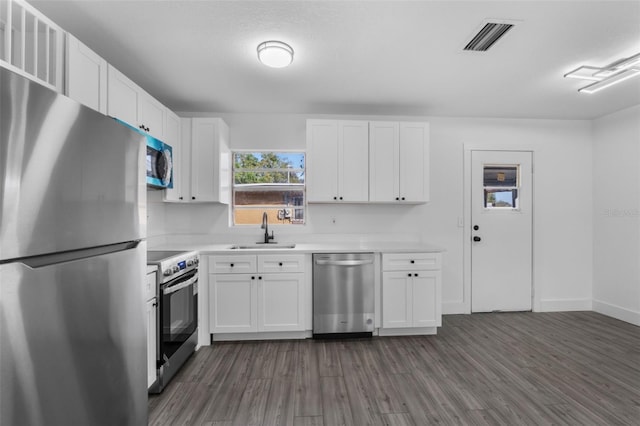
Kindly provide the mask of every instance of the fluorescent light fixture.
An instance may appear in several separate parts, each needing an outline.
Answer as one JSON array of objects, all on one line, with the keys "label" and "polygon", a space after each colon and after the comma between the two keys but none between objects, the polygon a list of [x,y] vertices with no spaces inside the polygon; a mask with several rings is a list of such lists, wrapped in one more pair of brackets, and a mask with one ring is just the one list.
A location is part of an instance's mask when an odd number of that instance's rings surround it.
[{"label": "fluorescent light fixture", "polygon": [[292,47],[285,43],[280,41],[266,41],[259,44],[257,48],[257,52],[260,62],[267,66],[275,68],[282,68],[292,64],[294,52]]},{"label": "fluorescent light fixture", "polygon": [[630,57],[621,59],[602,68],[589,66],[582,66],[565,74],[564,77],[595,81],[595,82],[578,90],[579,92],[591,94],[610,86],[626,80],[640,74],[640,53]]},{"label": "fluorescent light fixture", "polygon": [[564,77],[569,78],[581,79],[598,81],[602,80],[603,76],[602,78],[595,75],[603,70],[601,68],[586,66],[582,66],[564,75]]},{"label": "fluorescent light fixture", "polygon": [[632,68],[628,68],[608,78],[596,82],[582,88],[578,90],[578,92],[591,94],[615,84],[619,83],[635,76],[640,75],[640,69]]}]

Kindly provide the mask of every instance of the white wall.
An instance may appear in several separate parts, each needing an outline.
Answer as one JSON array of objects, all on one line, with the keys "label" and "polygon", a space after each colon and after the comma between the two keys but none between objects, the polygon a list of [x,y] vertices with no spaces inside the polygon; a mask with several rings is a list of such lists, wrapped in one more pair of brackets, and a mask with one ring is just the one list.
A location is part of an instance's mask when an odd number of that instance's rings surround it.
[{"label": "white wall", "polygon": [[594,310],[635,324],[640,326],[640,105],[595,120],[593,125],[594,143],[594,249],[593,272],[594,279],[593,300]]},{"label": "white wall", "polygon": [[[349,116],[340,118],[429,121],[431,126],[431,203],[415,206],[387,205],[310,205],[308,213],[308,225],[298,228],[274,227],[277,240],[310,240],[365,239],[422,241],[445,247],[443,278],[443,313],[468,313],[470,304],[464,290],[463,275],[463,229],[458,227],[458,218],[464,215],[463,184],[464,169],[463,148],[465,143],[499,143],[533,148],[535,164],[534,271],[536,307],[543,310],[591,309],[592,272],[589,266],[592,260],[592,174],[591,127],[588,121],[472,119],[420,117],[365,117]],[[256,227],[229,229],[227,207],[218,205],[181,205],[161,203],[158,194],[149,193],[149,234],[159,242],[167,241],[162,235],[167,234],[168,241],[203,243],[252,241],[260,238],[260,230]],[[230,126],[231,149],[305,149],[305,119],[310,117],[301,115],[209,114],[222,117]]]}]

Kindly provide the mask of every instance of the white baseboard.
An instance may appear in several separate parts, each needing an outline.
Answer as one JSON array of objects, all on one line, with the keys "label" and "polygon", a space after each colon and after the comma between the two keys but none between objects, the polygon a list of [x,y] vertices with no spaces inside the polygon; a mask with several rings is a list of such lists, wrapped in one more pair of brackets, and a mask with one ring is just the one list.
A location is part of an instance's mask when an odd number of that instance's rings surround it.
[{"label": "white baseboard", "polygon": [[593,304],[591,299],[547,299],[545,300],[540,300],[539,305],[539,312],[549,312],[572,311],[591,311]]},{"label": "white baseboard", "polygon": [[464,302],[442,302],[442,315],[465,314],[469,314],[470,312],[468,308]]},{"label": "white baseboard", "polygon": [[272,340],[295,339],[304,339],[310,337],[306,331],[291,331],[289,332],[266,332],[244,333],[219,333],[213,334],[213,341],[236,341],[259,340]]},{"label": "white baseboard", "polygon": [[593,300],[593,311],[633,324],[640,327],[640,312],[631,310],[615,305],[601,301]]},{"label": "white baseboard", "polygon": [[418,327],[416,328],[408,328],[386,329],[378,329],[378,336],[400,336],[423,335],[437,335],[437,327]]}]

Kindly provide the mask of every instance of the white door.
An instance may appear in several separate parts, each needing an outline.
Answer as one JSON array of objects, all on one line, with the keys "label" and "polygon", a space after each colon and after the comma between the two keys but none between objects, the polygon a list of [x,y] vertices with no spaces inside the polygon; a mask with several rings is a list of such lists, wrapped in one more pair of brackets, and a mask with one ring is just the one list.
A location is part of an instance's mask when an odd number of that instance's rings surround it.
[{"label": "white door", "polygon": [[302,311],[304,300],[302,292],[304,281],[304,273],[285,273],[283,274],[263,274],[258,277],[258,331],[291,331],[304,330],[304,325]]},{"label": "white door", "polygon": [[366,121],[347,121],[340,120],[338,123],[338,182],[339,186],[338,197],[340,201],[361,202],[366,202],[369,198],[369,123]]},{"label": "white door", "polygon": [[399,191],[400,201],[405,201],[420,202],[429,200],[429,138],[428,140],[429,127],[427,123],[413,122],[407,122],[399,124]]},{"label": "white door", "polygon": [[67,68],[66,72],[67,82],[67,95],[71,98],[87,106],[104,114],[107,112],[107,64],[106,60],[102,58],[70,34],[67,34]]},{"label": "white door", "polygon": [[307,173],[308,177],[307,182],[307,202],[329,202],[337,200],[338,196],[338,139],[337,120],[307,120]]},{"label": "white door", "polygon": [[532,152],[498,151],[472,151],[471,158],[471,227],[471,304],[472,312],[513,311],[530,311],[532,304]]},{"label": "white door", "polygon": [[413,306],[412,300],[413,296],[413,282],[412,280],[413,272],[400,271],[396,272],[383,272],[382,297],[382,322],[383,328],[407,328],[413,326],[413,314],[412,310]]},{"label": "white door", "polygon": [[257,288],[256,283],[257,275],[243,274],[209,274],[209,288],[210,302],[209,306],[210,322],[210,329],[212,333],[257,332]]}]

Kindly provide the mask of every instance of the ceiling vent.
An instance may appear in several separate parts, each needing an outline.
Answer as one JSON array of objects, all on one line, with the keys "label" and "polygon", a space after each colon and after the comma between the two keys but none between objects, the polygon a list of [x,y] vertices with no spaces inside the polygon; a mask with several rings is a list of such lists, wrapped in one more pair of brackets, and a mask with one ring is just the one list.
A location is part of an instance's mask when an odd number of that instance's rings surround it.
[{"label": "ceiling vent", "polygon": [[480,30],[466,45],[462,50],[469,51],[486,51],[491,47],[506,33],[515,25],[513,23],[492,21],[489,21],[484,24]]}]

